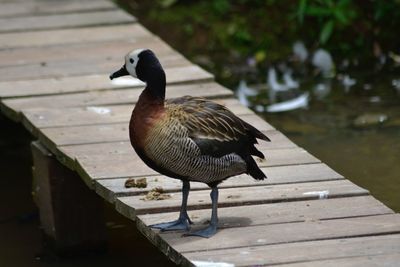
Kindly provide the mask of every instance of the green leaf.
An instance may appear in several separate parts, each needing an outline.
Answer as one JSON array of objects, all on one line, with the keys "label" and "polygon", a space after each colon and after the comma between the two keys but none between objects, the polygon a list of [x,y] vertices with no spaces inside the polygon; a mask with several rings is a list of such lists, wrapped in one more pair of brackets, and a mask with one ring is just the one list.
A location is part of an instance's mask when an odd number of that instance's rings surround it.
[{"label": "green leaf", "polygon": [[299,23],[302,24],[304,20],[304,17],[307,4],[307,0],[301,0],[299,4],[297,12]]},{"label": "green leaf", "polygon": [[321,44],[325,44],[330,37],[333,31],[334,25],[334,21],[332,20],[328,20],[324,25],[320,33],[320,37],[319,39],[321,43]]}]

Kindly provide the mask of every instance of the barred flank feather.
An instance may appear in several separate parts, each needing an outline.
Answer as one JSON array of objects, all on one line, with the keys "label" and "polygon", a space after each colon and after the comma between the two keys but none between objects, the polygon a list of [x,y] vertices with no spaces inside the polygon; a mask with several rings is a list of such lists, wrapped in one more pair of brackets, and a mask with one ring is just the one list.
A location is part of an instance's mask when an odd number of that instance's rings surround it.
[{"label": "barred flank feather", "polygon": [[153,126],[147,133],[143,148],[146,155],[150,159],[162,169],[167,169],[180,177],[185,177],[190,180],[208,183],[215,183],[237,174],[247,173],[256,179],[265,179],[265,175],[258,167],[251,154],[264,159],[263,154],[255,148],[256,138],[269,139],[256,129],[236,116],[225,107],[205,99],[186,96],[185,97],[167,100],[165,104],[165,114]]}]

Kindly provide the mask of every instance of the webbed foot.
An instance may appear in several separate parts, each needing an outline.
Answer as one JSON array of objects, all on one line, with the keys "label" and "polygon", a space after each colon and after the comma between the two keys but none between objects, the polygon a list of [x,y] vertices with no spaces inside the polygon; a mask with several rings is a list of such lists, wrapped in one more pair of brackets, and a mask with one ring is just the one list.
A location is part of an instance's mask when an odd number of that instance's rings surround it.
[{"label": "webbed foot", "polygon": [[160,229],[162,231],[184,230],[188,231],[189,230],[191,221],[188,219],[184,218],[180,218],[180,219],[174,221],[156,224],[150,225],[151,229],[152,228]]},{"label": "webbed foot", "polygon": [[183,235],[186,236],[197,236],[205,238],[209,238],[216,234],[217,230],[217,226],[215,225],[210,224],[207,228],[192,232],[190,232]]}]

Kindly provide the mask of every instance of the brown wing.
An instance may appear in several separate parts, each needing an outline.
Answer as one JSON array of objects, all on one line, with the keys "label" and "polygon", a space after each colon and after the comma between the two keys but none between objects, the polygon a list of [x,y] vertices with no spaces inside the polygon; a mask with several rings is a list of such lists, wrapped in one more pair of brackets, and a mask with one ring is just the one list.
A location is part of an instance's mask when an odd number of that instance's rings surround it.
[{"label": "brown wing", "polygon": [[166,102],[167,109],[174,113],[173,117],[178,118],[183,126],[188,129],[189,135],[199,146],[203,154],[218,156],[234,152],[241,154],[251,154],[263,157],[262,153],[255,149],[254,144],[257,143],[256,138],[269,141],[268,137],[235,115],[224,106],[206,99],[185,96],[180,98],[171,99]]}]

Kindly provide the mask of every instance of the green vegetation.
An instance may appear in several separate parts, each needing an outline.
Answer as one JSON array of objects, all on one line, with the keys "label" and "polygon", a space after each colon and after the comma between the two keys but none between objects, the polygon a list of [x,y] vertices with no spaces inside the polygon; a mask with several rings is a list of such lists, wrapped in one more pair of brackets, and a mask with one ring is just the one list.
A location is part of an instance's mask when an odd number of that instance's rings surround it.
[{"label": "green vegetation", "polygon": [[[399,39],[397,34],[400,23],[400,1],[374,0],[279,0],[241,0],[231,1],[225,0],[203,1],[175,0],[143,1],[120,0],[127,7],[145,24],[151,24],[155,27],[163,27],[165,32],[164,37],[182,39],[181,46],[191,46],[194,54],[204,50],[213,52],[229,50],[242,56],[254,55],[258,53],[265,54],[267,59],[272,60],[280,58],[288,53],[293,42],[299,39],[303,40],[309,47],[323,46],[329,50],[340,55],[369,55],[377,44],[383,52],[392,51],[399,47]],[[170,27],[175,27],[171,34]]]}]

